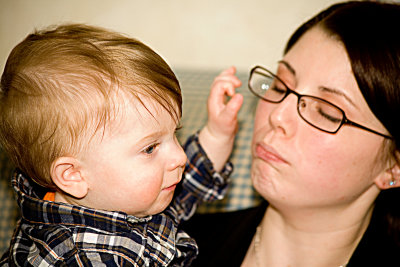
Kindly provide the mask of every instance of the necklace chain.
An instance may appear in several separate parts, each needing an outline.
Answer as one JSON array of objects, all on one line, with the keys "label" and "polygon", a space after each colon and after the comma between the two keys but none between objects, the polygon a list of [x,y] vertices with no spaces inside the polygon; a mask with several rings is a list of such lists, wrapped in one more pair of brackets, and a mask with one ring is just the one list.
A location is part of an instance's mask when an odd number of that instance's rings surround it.
[{"label": "necklace chain", "polygon": [[256,232],[254,240],[254,248],[255,254],[256,266],[259,267],[261,266],[260,259],[260,255],[259,251],[261,236],[261,226],[259,226],[256,228]]},{"label": "necklace chain", "polygon": [[[254,246],[255,256],[256,266],[259,267],[261,266],[260,251],[259,253],[260,248],[261,236],[261,230],[262,232],[261,226],[259,226],[256,228],[256,232],[254,238]],[[339,266],[337,267],[346,267],[347,265],[347,263]]]}]

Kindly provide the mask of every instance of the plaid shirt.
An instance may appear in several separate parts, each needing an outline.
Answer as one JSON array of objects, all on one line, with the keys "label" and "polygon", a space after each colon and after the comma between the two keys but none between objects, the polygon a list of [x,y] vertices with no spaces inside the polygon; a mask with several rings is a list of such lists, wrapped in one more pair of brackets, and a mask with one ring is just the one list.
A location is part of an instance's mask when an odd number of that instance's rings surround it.
[{"label": "plaid shirt", "polygon": [[22,217],[18,224],[11,242],[10,249],[3,255],[0,265],[13,266],[163,266],[188,266],[198,253],[197,243],[183,231],[177,228],[180,221],[190,218],[199,202],[221,199],[226,191],[227,179],[232,171],[232,166],[229,162],[221,172],[217,173],[198,142],[197,135],[193,135],[184,146],[188,159],[184,176],[172,202],[164,212],[143,218],[139,218],[125,213],[91,209],[85,207],[41,200],[46,191],[39,187],[22,174],[17,172],[14,176],[12,182],[18,196],[18,202],[21,208]]}]

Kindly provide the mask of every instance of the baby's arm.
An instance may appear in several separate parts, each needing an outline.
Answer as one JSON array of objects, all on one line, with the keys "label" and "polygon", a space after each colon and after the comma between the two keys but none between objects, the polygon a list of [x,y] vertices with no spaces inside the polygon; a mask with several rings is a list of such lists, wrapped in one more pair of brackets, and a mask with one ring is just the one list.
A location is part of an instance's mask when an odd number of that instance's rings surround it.
[{"label": "baby's arm", "polygon": [[[216,77],[212,85],[210,94],[208,100],[208,122],[198,135],[194,135],[189,138],[183,146],[188,157],[183,180],[175,195],[173,202],[167,211],[173,214],[175,218],[186,220],[192,216],[198,204],[203,201],[211,201],[224,198],[228,183],[228,178],[232,172],[232,164],[227,162],[232,150],[235,136],[238,127],[237,116],[239,110],[243,102],[243,96],[235,93],[235,89],[241,85],[240,81],[235,75],[236,69],[233,66]],[[228,102],[225,101],[226,95],[231,97]]]},{"label": "baby's arm", "polygon": [[[199,141],[207,155],[213,164],[216,171],[221,171],[228,159],[232,151],[235,137],[238,128],[237,115],[239,110],[243,102],[243,96],[239,94],[235,93],[235,88],[241,86],[241,82],[235,75],[236,70],[235,67],[230,67],[217,76],[213,82],[208,100],[208,121],[205,127],[199,132]],[[230,100],[226,103],[226,96],[230,96]]]}]

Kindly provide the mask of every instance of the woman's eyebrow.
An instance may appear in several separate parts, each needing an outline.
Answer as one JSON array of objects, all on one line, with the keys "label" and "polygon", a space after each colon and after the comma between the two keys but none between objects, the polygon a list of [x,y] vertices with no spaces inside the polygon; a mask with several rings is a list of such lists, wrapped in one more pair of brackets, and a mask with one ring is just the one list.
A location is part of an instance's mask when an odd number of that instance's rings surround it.
[{"label": "woman's eyebrow", "polygon": [[287,61],[281,60],[277,62],[280,63],[284,65],[294,76],[296,73],[294,69]]},{"label": "woman's eyebrow", "polygon": [[[324,86],[320,86],[319,89],[321,91],[329,93],[335,94],[342,97],[353,106],[357,109],[359,109],[356,105],[346,93],[342,90],[333,88],[329,88]],[[294,76],[296,73],[296,72],[294,68],[290,65],[290,63],[284,60],[281,60],[277,62],[281,64],[283,64]]]},{"label": "woman's eyebrow", "polygon": [[338,95],[342,97],[353,106],[357,109],[359,109],[356,105],[351,99],[351,98],[347,96],[347,94],[342,90],[333,88],[323,87],[325,86],[320,86],[319,89],[321,91]]}]

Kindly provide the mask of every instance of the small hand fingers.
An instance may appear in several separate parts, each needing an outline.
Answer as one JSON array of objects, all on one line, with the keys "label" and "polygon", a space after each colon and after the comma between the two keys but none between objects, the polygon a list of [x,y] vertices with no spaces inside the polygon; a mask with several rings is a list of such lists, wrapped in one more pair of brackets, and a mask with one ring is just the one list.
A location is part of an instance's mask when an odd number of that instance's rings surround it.
[{"label": "small hand fingers", "polygon": [[226,96],[231,96],[231,97],[235,95],[235,86],[231,83],[221,82],[220,84],[214,85],[213,90],[211,90],[209,98],[209,101],[208,101],[210,105],[215,105],[219,107],[221,107],[225,104],[225,100]]},{"label": "small hand fingers", "polygon": [[226,75],[224,74],[234,75],[236,72],[236,67],[232,66],[224,70],[219,74],[222,75]]},{"label": "small hand fingers", "polygon": [[243,103],[243,95],[239,94],[235,94],[228,102],[226,105],[225,110],[222,112],[227,113],[225,114],[233,119],[235,119],[236,118],[239,111]]}]

